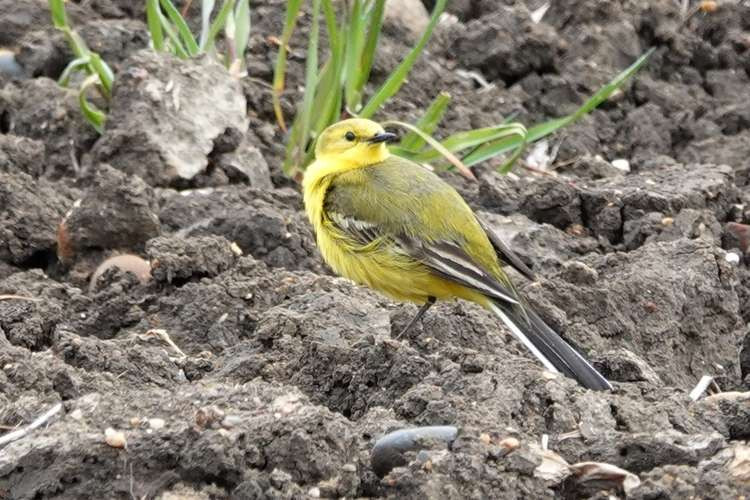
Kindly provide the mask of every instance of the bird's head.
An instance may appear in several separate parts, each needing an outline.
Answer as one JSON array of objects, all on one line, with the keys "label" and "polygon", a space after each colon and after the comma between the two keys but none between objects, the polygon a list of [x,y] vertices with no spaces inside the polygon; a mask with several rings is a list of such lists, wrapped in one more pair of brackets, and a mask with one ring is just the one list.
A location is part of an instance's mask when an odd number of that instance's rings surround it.
[{"label": "bird's head", "polygon": [[385,131],[381,125],[371,120],[355,118],[341,121],[334,124],[325,129],[318,138],[315,149],[316,159],[328,159],[346,162],[354,166],[364,166],[385,160],[389,154],[386,144],[397,140],[397,135]]}]

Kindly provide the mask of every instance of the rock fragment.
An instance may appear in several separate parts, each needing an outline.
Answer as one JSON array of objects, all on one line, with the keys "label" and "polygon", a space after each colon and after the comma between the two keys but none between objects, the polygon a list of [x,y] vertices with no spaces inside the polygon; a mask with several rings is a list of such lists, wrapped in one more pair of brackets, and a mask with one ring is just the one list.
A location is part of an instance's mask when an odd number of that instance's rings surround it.
[{"label": "rock fragment", "polygon": [[205,170],[216,141],[229,129],[246,130],[245,101],[240,84],[211,56],[187,60],[182,60],[148,50],[133,53],[124,66],[115,86],[105,132],[94,148],[93,155],[98,162],[105,162],[130,175],[138,175],[153,186],[168,186],[189,180]]}]

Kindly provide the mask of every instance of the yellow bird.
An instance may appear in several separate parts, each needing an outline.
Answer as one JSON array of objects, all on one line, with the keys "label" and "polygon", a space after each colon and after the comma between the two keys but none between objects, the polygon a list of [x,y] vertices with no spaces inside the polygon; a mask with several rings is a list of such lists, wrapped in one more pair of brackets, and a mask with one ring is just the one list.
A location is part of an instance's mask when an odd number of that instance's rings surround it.
[{"label": "yellow bird", "polygon": [[404,331],[416,323],[436,300],[459,298],[477,303],[495,313],[516,337],[551,371],[564,373],[590,389],[601,390],[612,388],[608,381],[546,324],[522,299],[502,269],[501,258],[531,279],[533,274],[491,231],[487,230],[455,189],[424,167],[390,153],[386,144],[398,138],[375,122],[364,119],[348,119],[329,126],[318,138],[315,149],[316,160],[306,169],[303,184],[306,212],[315,230],[318,246],[325,261],[340,275],[379,291],[397,300],[422,304],[420,310]]}]

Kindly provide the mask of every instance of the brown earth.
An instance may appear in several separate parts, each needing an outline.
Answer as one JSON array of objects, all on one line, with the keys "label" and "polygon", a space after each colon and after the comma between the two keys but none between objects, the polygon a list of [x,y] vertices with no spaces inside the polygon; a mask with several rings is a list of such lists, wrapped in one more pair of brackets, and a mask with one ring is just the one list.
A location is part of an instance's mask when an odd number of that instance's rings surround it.
[{"label": "brown earth", "polygon": [[[684,23],[678,1],[635,2],[555,1],[539,23],[529,15],[543,1],[451,1],[452,18],[441,24],[407,84],[381,115],[412,121],[440,90],[454,98],[439,134],[497,123],[512,115],[528,125],[567,113],[650,46],[658,48],[647,68],[609,103],[549,141],[559,148],[553,176],[518,169],[505,178],[494,171],[497,162],[477,167],[475,184],[448,172],[444,175],[542,277],[521,287],[547,321],[588,356],[615,385],[614,393],[594,393],[544,371],[487,312],[466,303],[439,303],[407,338],[395,338],[417,308],[396,303],[332,275],[319,258],[297,186],[282,175],[283,136],[273,121],[269,87],[285,1],[252,1],[253,28],[245,78],[236,82],[211,60],[180,61],[150,52],[142,8],[117,0],[69,3],[71,17],[83,36],[117,71],[109,125],[100,137],[79,116],[75,94],[54,82],[71,55],[62,38],[49,27],[45,1],[0,2],[0,44],[14,50],[24,75],[0,74],[0,425],[4,434],[26,425],[59,402],[63,408],[40,428],[0,448],[0,498],[302,498],[306,497],[477,498],[741,498],[750,496],[750,335],[750,270],[750,4],[720,1],[716,13],[699,13]],[[456,440],[407,453],[405,463],[382,479],[374,474],[369,455],[376,440],[394,429],[433,425],[456,426]],[[376,85],[408,50],[409,33],[387,24],[373,78]],[[294,39],[284,109],[290,116],[299,97],[308,14]],[[150,277],[110,268],[89,279],[105,258],[127,252],[149,260]],[[621,467],[637,477],[609,474],[597,480],[574,463],[599,462]],[[703,375],[713,376],[722,392],[693,401],[687,395]],[[124,432],[125,449],[105,444],[106,428]],[[630,173],[611,166],[615,159],[629,160]],[[483,75],[487,86],[466,71]]]}]

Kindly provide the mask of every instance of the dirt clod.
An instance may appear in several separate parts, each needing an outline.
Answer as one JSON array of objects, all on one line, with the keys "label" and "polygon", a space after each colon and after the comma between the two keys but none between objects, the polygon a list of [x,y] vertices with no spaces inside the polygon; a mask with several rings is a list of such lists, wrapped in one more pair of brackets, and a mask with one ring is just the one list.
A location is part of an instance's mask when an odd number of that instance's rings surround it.
[{"label": "dirt clod", "polygon": [[140,250],[147,240],[159,234],[161,229],[157,214],[158,210],[152,189],[139,178],[129,177],[106,165],[100,165],[90,187],[79,200],[72,204],[58,228],[58,240],[62,240],[63,245],[58,244],[58,248],[64,248],[64,252],[59,252],[62,260],[69,261],[75,258],[76,254],[87,250],[100,249]]},{"label": "dirt clod", "polygon": [[127,255],[117,255],[106,260],[96,268],[90,279],[89,292],[95,291],[99,278],[109,269],[115,267],[123,271],[129,272],[135,275],[141,283],[146,284],[151,278],[151,266],[149,262],[139,256],[126,254]]},{"label": "dirt clod", "polygon": [[106,162],[130,175],[137,175],[151,185],[168,186],[188,181],[204,171],[208,165],[208,156],[214,148],[214,141],[231,128],[242,130],[246,129],[245,101],[238,82],[234,80],[223,67],[208,57],[188,61],[162,57],[148,50],[137,52],[125,63],[114,90],[107,129],[92,151],[97,162]]},{"label": "dirt clod", "polygon": [[57,242],[56,231],[57,225],[67,210],[66,205],[72,205],[75,190],[54,185],[46,180],[36,180],[23,172],[5,173],[0,172],[0,259],[10,264],[34,267],[46,267],[55,251]]}]

